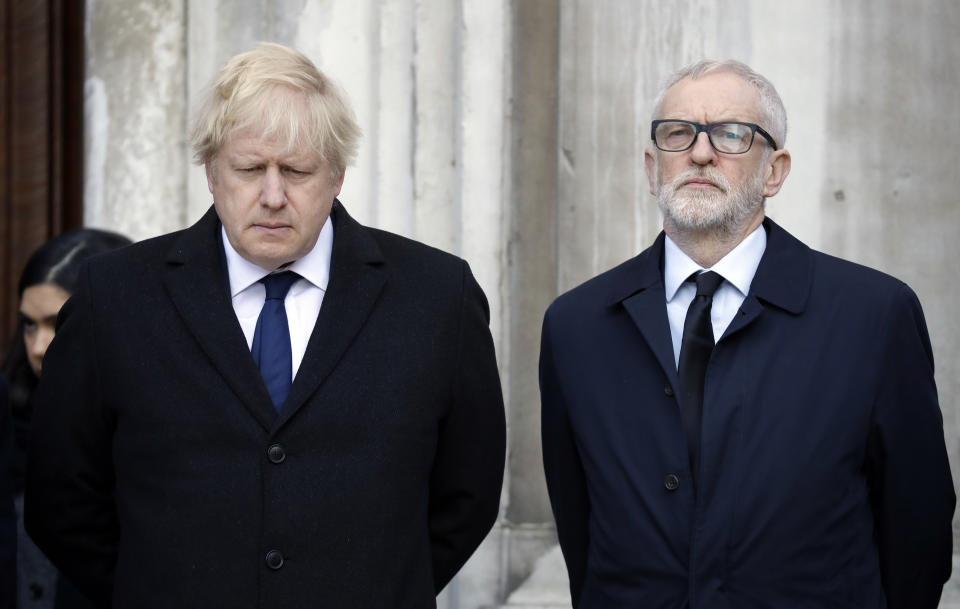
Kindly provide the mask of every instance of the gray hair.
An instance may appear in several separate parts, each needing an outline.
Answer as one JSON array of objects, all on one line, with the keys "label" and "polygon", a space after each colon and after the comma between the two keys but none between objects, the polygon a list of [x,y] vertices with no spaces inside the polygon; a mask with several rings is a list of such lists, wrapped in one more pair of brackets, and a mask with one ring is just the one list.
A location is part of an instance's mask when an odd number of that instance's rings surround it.
[{"label": "gray hair", "polygon": [[787,120],[785,107],[774,85],[766,78],[743,63],[735,60],[703,60],[685,67],[670,75],[665,81],[655,101],[653,119],[660,118],[664,97],[669,89],[684,79],[697,79],[712,73],[725,72],[735,74],[756,88],[760,94],[762,127],[770,133],[780,148],[784,147],[787,133]]}]

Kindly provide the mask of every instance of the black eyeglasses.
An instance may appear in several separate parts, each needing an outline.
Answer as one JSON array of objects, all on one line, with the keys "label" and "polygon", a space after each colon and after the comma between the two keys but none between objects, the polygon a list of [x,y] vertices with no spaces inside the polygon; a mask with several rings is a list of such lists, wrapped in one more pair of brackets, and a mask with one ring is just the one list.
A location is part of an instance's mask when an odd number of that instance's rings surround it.
[{"label": "black eyeglasses", "polygon": [[759,126],[751,123],[732,121],[718,123],[704,124],[681,120],[668,119],[652,121],[651,137],[656,147],[662,151],[673,152],[685,151],[693,146],[700,132],[706,132],[713,148],[719,152],[729,154],[743,154],[750,150],[756,133],[760,133],[776,151],[778,147],[772,136]]}]

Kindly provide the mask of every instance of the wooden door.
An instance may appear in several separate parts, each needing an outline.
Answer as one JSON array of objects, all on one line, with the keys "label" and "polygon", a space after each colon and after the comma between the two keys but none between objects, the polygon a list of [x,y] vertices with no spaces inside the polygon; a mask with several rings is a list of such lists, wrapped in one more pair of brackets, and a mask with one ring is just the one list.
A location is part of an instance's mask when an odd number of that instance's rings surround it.
[{"label": "wooden door", "polygon": [[52,236],[82,225],[83,162],[84,0],[0,0],[0,162],[0,345],[4,354],[14,326],[17,307],[16,283],[26,260],[34,249]]}]

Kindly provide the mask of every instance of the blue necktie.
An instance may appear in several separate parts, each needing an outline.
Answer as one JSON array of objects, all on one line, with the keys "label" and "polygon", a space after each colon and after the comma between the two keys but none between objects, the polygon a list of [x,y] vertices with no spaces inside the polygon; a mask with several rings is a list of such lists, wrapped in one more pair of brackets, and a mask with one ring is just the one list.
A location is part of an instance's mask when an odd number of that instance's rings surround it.
[{"label": "blue necktie", "polygon": [[291,271],[268,275],[259,281],[266,287],[266,299],[257,321],[251,350],[254,360],[260,371],[270,396],[276,409],[280,410],[289,392],[292,378],[292,356],[288,323],[284,305],[284,299],[291,286],[301,276]]}]

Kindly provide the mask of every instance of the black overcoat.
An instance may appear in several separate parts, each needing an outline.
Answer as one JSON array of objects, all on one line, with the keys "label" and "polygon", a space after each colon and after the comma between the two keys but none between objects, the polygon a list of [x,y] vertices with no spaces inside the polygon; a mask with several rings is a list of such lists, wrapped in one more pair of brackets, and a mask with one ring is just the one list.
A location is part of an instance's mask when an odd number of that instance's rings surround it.
[{"label": "black overcoat", "polygon": [[332,215],[335,232],[329,286],[301,366],[279,415],[273,407],[231,305],[218,219],[213,208],[193,227],[93,259],[83,273],[81,289],[64,307],[36,395],[33,444],[28,465],[26,507],[27,530],[62,572],[100,606],[124,608],[434,608],[436,595],[478,546],[497,516],[505,456],[505,420],[485,297],[463,260],[401,237],[358,225],[336,201]]},{"label": "black overcoat", "polygon": [[17,555],[16,514],[14,508],[13,454],[14,437],[12,420],[8,396],[8,388],[4,377],[0,374],[0,609],[13,609],[16,605],[16,559]]}]

